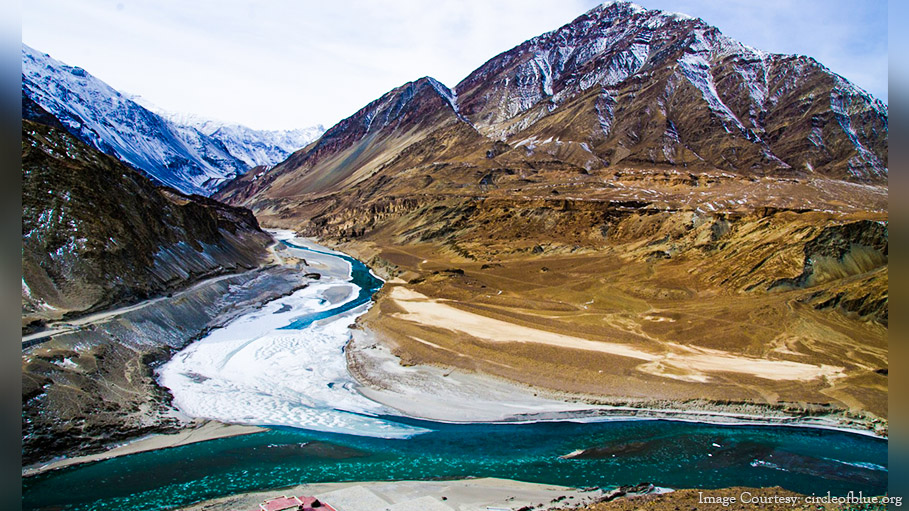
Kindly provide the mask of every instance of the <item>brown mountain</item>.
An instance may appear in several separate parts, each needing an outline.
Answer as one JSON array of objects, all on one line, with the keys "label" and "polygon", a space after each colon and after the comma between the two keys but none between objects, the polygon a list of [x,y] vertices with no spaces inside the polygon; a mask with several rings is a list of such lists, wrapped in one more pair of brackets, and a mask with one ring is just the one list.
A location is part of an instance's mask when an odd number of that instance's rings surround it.
[{"label": "brown mountain", "polygon": [[[809,57],[763,53],[732,40],[699,19],[640,8],[633,4],[617,2],[601,5],[559,29],[530,40],[491,59],[458,84],[454,93],[429,77],[397,88],[331,128],[322,138],[259,178],[263,181],[250,186],[251,175],[239,179],[219,195],[241,201],[253,197],[295,197],[341,190],[376,172],[408,147],[430,138],[429,133],[463,122],[455,140],[441,131],[434,138],[460,145],[468,138],[468,148],[435,155],[433,161],[478,164],[474,142],[500,143],[511,161],[548,163],[551,159],[588,170],[643,165],[699,170],[724,170],[746,175],[819,176],[862,181],[886,182],[888,119],[887,107]],[[386,166],[382,173],[393,178],[403,168]]]},{"label": "brown mountain", "polygon": [[239,197],[250,197],[264,189],[272,190],[268,197],[283,198],[295,197],[312,191],[331,192],[343,190],[374,174],[405,148],[426,138],[432,131],[456,124],[458,119],[450,99],[451,92],[443,85],[431,78],[425,77],[392,90],[325,132],[322,137],[269,171],[253,173],[242,181],[237,181],[234,188]]},{"label": "brown mountain", "polygon": [[569,152],[572,145],[585,144],[574,160],[582,166],[608,166],[623,163],[658,164],[762,173],[775,171],[814,172],[834,177],[864,180],[886,180],[887,107],[809,57],[769,54],[740,44],[699,19],[640,8],[631,3],[605,3],[557,30],[528,41],[488,61],[456,86],[461,112],[484,134],[504,139],[514,146],[534,146],[555,154]]},{"label": "brown mountain", "polygon": [[[363,321],[406,361],[437,363],[487,372],[534,385],[601,396],[624,403],[705,399],[714,403],[762,403],[795,411],[844,410],[886,418],[888,282],[887,177],[887,107],[808,57],[768,54],[742,45],[699,20],[610,1],[563,26],[493,58],[450,91],[427,78],[392,91],[334,127],[320,139],[271,170],[238,178],[215,195],[221,200],[250,207],[264,224],[294,229],[342,246],[392,279]],[[638,359],[489,337],[490,331],[507,327],[473,328],[482,318],[647,351]],[[455,308],[472,319],[444,325],[423,320],[408,308],[413,302]]]}]

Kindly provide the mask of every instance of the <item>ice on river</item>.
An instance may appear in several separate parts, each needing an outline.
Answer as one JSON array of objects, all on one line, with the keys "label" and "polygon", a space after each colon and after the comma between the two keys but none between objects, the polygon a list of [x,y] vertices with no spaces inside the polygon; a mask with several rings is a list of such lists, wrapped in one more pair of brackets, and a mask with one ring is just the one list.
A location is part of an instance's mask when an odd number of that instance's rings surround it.
[{"label": "ice on river", "polygon": [[[339,315],[318,321],[301,330],[281,329],[300,316],[329,309],[354,299],[360,288],[340,278],[328,278],[311,284],[289,296],[272,301],[260,309],[240,317],[225,327],[216,330],[178,353],[158,371],[159,382],[170,390],[178,409],[191,416],[218,420],[223,422],[270,426],[288,426],[314,430],[389,438],[405,438],[427,430],[380,419],[375,415],[396,413],[358,394],[355,382],[348,372],[343,349],[349,338],[349,325],[369,307],[366,303]],[[341,286],[350,290],[343,302],[337,302]]]}]

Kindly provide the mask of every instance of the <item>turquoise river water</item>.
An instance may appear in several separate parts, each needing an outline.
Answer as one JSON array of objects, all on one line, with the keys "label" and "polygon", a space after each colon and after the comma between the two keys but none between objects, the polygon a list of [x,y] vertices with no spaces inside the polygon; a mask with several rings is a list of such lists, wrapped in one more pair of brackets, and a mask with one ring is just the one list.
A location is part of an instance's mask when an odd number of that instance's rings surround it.
[{"label": "turquoise river water", "polygon": [[[673,421],[641,420],[599,422],[545,422],[525,424],[447,424],[396,417],[386,419],[432,430],[408,439],[386,439],[279,428],[257,434],[221,439],[164,450],[142,453],[48,472],[23,480],[23,510],[166,510],[233,493],[281,487],[310,482],[434,479],[474,477],[498,477],[579,487],[612,486],[650,482],[663,487],[717,488],[731,486],[779,486],[802,493],[844,495],[851,491],[882,495],[887,489],[887,440],[862,435],[810,428],[775,426],[724,426]],[[353,281],[362,288],[356,300],[326,312],[299,318],[285,328],[303,328],[316,320],[348,310],[368,301],[382,283],[358,260],[339,255],[352,265]],[[590,454],[583,459],[565,459],[560,456],[585,448]]]}]

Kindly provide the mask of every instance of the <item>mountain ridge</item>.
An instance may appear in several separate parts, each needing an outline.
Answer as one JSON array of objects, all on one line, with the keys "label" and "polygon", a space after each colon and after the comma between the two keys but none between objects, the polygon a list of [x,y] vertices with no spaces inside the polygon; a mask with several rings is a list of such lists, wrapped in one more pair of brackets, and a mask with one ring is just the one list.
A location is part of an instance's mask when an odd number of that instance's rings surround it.
[{"label": "mountain ridge", "polygon": [[[447,158],[447,163],[494,167],[496,163],[539,166],[551,161],[585,170],[648,167],[700,172],[727,171],[746,177],[774,176],[787,179],[840,179],[871,183],[887,182],[888,107],[809,57],[773,54],[753,49],[726,36],[696,17],[648,10],[628,2],[607,2],[588,11],[564,26],[531,39],[488,60],[451,89],[427,77],[448,105],[436,105],[433,115],[451,111],[482,138],[464,132],[444,146],[462,144],[470,150]],[[404,166],[389,166],[419,140],[399,140],[397,144],[362,147],[377,154],[370,164],[356,159],[344,161],[344,174],[360,176],[352,181],[318,179],[306,162],[341,155],[337,140],[361,137],[355,133],[368,110],[420,80],[399,86],[327,130],[324,136],[261,176],[256,183],[242,177],[228,184],[218,196],[253,206],[256,197],[268,201],[272,210],[281,197],[314,197],[338,191],[339,182],[351,186],[381,169],[390,180],[413,171]],[[429,122],[422,120],[423,139],[434,139]],[[474,146],[486,143],[488,150],[477,152]],[[447,129],[444,121],[432,128]]]},{"label": "mountain ridge", "polygon": [[[282,178],[283,195],[291,196],[312,186],[333,190],[359,183],[384,166],[402,150],[427,134],[431,129],[463,121],[453,106],[450,89],[430,77],[424,77],[396,88],[370,103],[326,131],[322,136],[275,167],[244,180],[259,187]],[[298,177],[290,172],[299,167],[305,168],[306,172]]]},{"label": "mountain ridge", "polygon": [[22,48],[22,89],[24,94],[55,116],[82,141],[135,167],[158,182],[191,194],[209,195],[226,182],[253,167],[274,165],[321,133],[321,127],[287,131],[253,130],[240,125],[208,121],[196,124],[180,122],[178,114],[163,114],[140,97],[123,94],[81,68],[67,65],[24,44]]},{"label": "mountain ridge", "polygon": [[195,114],[173,112],[162,108],[141,96],[129,95],[130,99],[149,110],[180,126],[196,129],[201,133],[223,143],[231,153],[251,168],[262,166],[271,167],[286,159],[290,154],[304,147],[324,133],[325,129],[321,124],[303,128],[287,129],[254,129],[239,123],[214,119]]},{"label": "mountain ridge", "polygon": [[[878,155],[864,147],[852,127],[849,109],[863,102],[866,111],[885,119],[888,107],[810,58],[779,55],[756,50],[730,38],[698,18],[647,10],[628,2],[607,2],[588,11],[563,27],[531,39],[487,61],[455,86],[463,111],[481,130],[508,141],[514,134],[597,84],[603,88],[605,108],[597,110],[609,147],[606,152],[627,149],[634,153],[633,141],[616,139],[616,109],[644,110],[655,103],[667,122],[663,143],[688,148],[705,135],[690,127],[696,136],[689,136],[670,107],[678,87],[693,87],[701,97],[688,98],[688,104],[702,101],[696,125],[716,124],[716,130],[732,134],[742,150],[757,143],[760,154],[752,155],[752,161],[760,162],[762,156],[785,167],[815,170],[823,165],[809,160],[799,161],[792,150],[774,154],[782,145],[773,140],[775,126],[767,126],[761,114],[772,117],[778,105],[792,100],[783,96],[791,85],[784,83],[775,88],[768,81],[773,73],[820,74],[807,80],[832,80],[829,109],[855,148],[855,161],[848,162],[851,177],[862,180],[877,179],[887,174],[885,164]],[[725,160],[726,156],[700,156],[695,149],[695,157],[720,169],[741,170],[743,166]],[[550,101],[545,110],[518,124],[517,129],[503,124],[545,102]],[[648,98],[648,105],[639,105],[628,95],[653,87],[664,89]],[[486,108],[491,98],[498,98],[506,108]],[[818,105],[809,123],[823,111]],[[666,155],[664,163],[675,164],[672,157]],[[657,164],[660,158],[644,158]],[[880,125],[886,132],[886,119]]]}]

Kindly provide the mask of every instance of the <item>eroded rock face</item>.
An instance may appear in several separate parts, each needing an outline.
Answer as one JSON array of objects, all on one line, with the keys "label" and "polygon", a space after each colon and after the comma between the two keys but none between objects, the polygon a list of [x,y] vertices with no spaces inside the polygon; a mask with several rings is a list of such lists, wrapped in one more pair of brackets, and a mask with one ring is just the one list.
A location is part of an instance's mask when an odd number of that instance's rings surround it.
[{"label": "eroded rock face", "polygon": [[249,210],[225,205],[200,196],[188,196],[171,189],[155,186],[149,179],[114,159],[85,145],[61,127],[23,120],[23,277],[22,286],[24,323],[58,318],[136,301],[183,287],[201,278],[255,267],[263,260],[270,237],[259,229],[257,221]]},{"label": "eroded rock face", "polygon": [[810,288],[829,282],[843,281],[843,285],[837,289],[813,293],[808,301],[818,309],[835,308],[873,319],[884,325],[888,325],[888,291],[886,286],[855,282],[856,278],[888,266],[888,227],[886,223],[864,220],[826,227],[804,245],[804,264],[802,272],[797,277],[781,279],[773,283],[769,289]]}]

